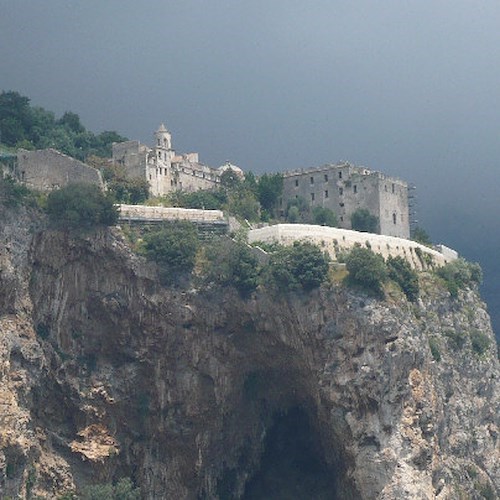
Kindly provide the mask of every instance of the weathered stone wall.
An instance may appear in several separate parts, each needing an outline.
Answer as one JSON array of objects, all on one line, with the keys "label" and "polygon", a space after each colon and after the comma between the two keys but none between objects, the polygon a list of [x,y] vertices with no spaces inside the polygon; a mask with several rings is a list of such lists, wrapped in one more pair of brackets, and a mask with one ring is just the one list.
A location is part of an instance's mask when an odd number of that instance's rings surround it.
[{"label": "weathered stone wall", "polygon": [[353,166],[347,163],[326,166],[289,172],[284,174],[284,186],[282,207],[286,208],[288,202],[298,197],[304,198],[312,207],[319,206],[331,209],[338,216],[339,226],[345,229],[351,229],[351,216],[357,209],[364,208],[379,219],[381,234],[406,238],[410,236],[407,184],[401,180],[389,177],[362,167]]},{"label": "weathered stone wall", "polygon": [[133,140],[117,143],[113,143],[112,148],[112,152],[113,160],[119,165],[124,168],[129,177],[138,177],[143,178],[146,174],[146,169],[148,150],[149,149],[138,141]]},{"label": "weathered stone wall", "polygon": [[208,210],[152,206],[118,204],[119,212],[119,216],[121,220],[181,220],[201,222],[208,222],[224,220],[223,212],[219,210]]},{"label": "weathered stone wall", "polygon": [[103,183],[101,175],[98,170],[53,149],[47,149],[34,151],[20,150],[17,156],[17,165],[15,173],[19,180],[31,188],[43,191],[48,191],[62,187],[72,183],[84,183],[95,184],[103,188]]},{"label": "weathered stone wall", "polygon": [[379,215],[380,229],[381,234],[406,238],[410,238],[409,221],[408,192],[407,184],[397,179],[387,177],[380,173],[376,173],[376,190],[378,194],[380,207]]},{"label": "weathered stone wall", "polygon": [[262,242],[267,243],[275,242],[286,245],[291,245],[296,241],[308,241],[317,245],[328,253],[335,261],[339,253],[349,250],[356,246],[367,247],[386,258],[390,256],[394,257],[399,256],[405,259],[416,269],[423,269],[428,267],[427,259],[437,266],[441,266],[457,258],[450,251],[445,255],[437,251],[413,241],[395,237],[322,226],[298,224],[279,224],[249,231],[248,238],[250,243]]}]

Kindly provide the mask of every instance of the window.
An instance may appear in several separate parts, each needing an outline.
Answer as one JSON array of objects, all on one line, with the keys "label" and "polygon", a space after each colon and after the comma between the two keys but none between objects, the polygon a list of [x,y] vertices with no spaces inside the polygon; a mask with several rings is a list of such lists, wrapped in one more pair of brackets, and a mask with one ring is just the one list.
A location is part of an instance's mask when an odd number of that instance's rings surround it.
[{"label": "window", "polygon": [[343,194],[343,189],[341,186],[339,189],[339,195],[342,196]]},{"label": "window", "polygon": [[396,184],[392,183],[392,193],[395,193],[395,185]]},{"label": "window", "polygon": [[393,224],[396,224],[397,222],[397,218],[396,213],[393,213],[392,217],[393,219]]},{"label": "window", "polygon": [[[342,222],[343,222],[344,219],[342,215],[340,218],[341,223]],[[344,238],[345,240],[345,237]]]},{"label": "window", "polygon": [[161,160],[161,152],[159,150],[158,154],[158,156]]},{"label": "window", "polygon": [[339,171],[338,174],[338,178],[341,179],[342,179],[342,171]]},{"label": "window", "polygon": [[354,195],[355,194],[357,193],[357,185],[354,185],[353,188]]},{"label": "window", "polygon": [[295,187],[298,187],[299,185],[299,181],[297,178],[295,181]]},{"label": "window", "polygon": [[325,190],[324,193],[324,197],[326,198],[330,197],[329,196],[328,190]]},{"label": "window", "polygon": [[385,192],[387,192],[387,185],[384,185]]},{"label": "window", "polygon": [[157,140],[157,145],[160,146],[161,144],[159,137]]},{"label": "window", "polygon": [[310,183],[311,185],[314,184],[314,177],[311,176],[310,179]]},{"label": "window", "polygon": [[315,193],[311,193],[311,201],[314,201],[315,199]]},{"label": "window", "polygon": [[324,174],[324,181],[327,182],[328,182],[328,175],[326,174]]}]

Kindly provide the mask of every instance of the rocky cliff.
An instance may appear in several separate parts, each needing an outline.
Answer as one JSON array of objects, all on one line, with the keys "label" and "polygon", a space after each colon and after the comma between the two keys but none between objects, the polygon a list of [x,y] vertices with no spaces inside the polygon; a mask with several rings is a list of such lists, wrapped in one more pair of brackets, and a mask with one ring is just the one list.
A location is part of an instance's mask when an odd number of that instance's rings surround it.
[{"label": "rocky cliff", "polygon": [[418,303],[411,304],[397,290],[389,290],[383,302],[335,285],[311,293],[274,297],[262,290],[244,301],[233,289],[177,290],[161,287],[154,267],[131,253],[118,229],[102,230],[84,236],[44,229],[44,220],[25,211],[2,211],[0,215],[0,498],[53,498],[86,485],[131,477],[146,499],[216,498],[421,499],[496,498],[499,492],[498,403],[499,366],[488,314],[476,291],[466,289],[453,299],[432,275],[421,274],[422,293]]}]

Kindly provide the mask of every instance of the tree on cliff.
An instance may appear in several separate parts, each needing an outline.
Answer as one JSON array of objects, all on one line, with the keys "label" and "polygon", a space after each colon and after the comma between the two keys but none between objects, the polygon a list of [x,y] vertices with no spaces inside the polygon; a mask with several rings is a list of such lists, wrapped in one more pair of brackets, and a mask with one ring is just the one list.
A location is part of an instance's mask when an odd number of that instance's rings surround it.
[{"label": "tree on cliff", "polygon": [[165,284],[172,284],[177,283],[190,274],[194,268],[196,255],[199,247],[199,241],[197,231],[195,226],[188,222],[176,222],[165,224],[162,228],[150,232],[145,235],[143,239],[143,252],[147,258],[157,263],[160,269],[160,277]]},{"label": "tree on cliff", "polygon": [[313,224],[332,227],[338,227],[338,222],[336,214],[330,209],[325,207],[318,206],[313,208],[312,214],[312,218]]},{"label": "tree on cliff", "polygon": [[350,251],[345,260],[346,267],[349,274],[346,279],[348,284],[355,285],[373,292],[378,295],[383,295],[383,284],[388,278],[388,269],[382,256],[375,253],[367,248],[356,247]]},{"label": "tree on cliff", "polygon": [[377,217],[369,213],[367,209],[360,208],[353,212],[351,219],[351,223],[352,229],[357,231],[375,233],[378,231],[378,227],[379,221]]},{"label": "tree on cliff", "polygon": [[116,224],[118,217],[118,213],[111,198],[103,193],[97,186],[88,184],[71,184],[58,190],[52,191],[47,198],[47,212],[52,223],[60,227],[73,229],[90,228],[102,225],[107,226]]},{"label": "tree on cliff", "polygon": [[14,91],[2,91],[0,95],[0,142],[12,147],[22,147],[26,149],[41,149],[51,147],[81,160],[92,154],[104,157],[111,157],[111,146],[113,142],[120,142],[127,139],[114,131],[105,131],[96,135],[86,130],[77,114],[69,111],[65,112],[60,119],[56,119],[54,113],[43,108],[30,105],[30,99]]},{"label": "tree on cliff", "polygon": [[267,219],[273,216],[276,216],[276,211],[279,205],[279,201],[282,195],[283,189],[283,175],[279,173],[275,174],[265,174],[258,178],[257,191],[258,200]]},{"label": "tree on cliff", "polygon": [[259,274],[259,267],[257,259],[252,253],[250,249],[244,242],[234,241],[228,238],[221,239],[216,239],[206,246],[204,250],[206,261],[204,279],[209,283],[214,283],[223,286],[232,286],[236,288],[243,297],[247,296],[257,289]]},{"label": "tree on cliff", "polygon": [[265,271],[268,281],[276,286],[281,291],[304,289],[302,290],[309,291],[320,286],[327,278],[330,259],[327,254],[323,253],[317,246],[308,242],[294,242],[293,246],[281,247],[272,255]]}]

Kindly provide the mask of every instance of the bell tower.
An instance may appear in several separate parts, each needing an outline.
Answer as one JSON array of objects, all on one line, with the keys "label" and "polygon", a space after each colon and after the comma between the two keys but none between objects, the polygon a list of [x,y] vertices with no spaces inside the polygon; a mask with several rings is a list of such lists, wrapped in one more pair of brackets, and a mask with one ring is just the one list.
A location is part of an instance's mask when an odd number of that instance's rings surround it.
[{"label": "bell tower", "polygon": [[155,146],[157,149],[172,150],[171,135],[163,123],[162,123],[157,130],[154,135],[156,140]]},{"label": "bell tower", "polygon": [[171,133],[167,129],[163,123],[162,123],[154,134],[155,138],[155,145],[154,149],[156,161],[166,164],[169,166],[175,154],[174,150],[172,148],[171,137]]}]

